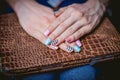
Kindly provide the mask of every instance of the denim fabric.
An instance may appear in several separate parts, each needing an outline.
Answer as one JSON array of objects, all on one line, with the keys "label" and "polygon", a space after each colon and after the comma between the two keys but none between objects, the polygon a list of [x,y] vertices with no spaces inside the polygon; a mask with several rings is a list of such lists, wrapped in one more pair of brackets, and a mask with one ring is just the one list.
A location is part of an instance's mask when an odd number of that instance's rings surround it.
[{"label": "denim fabric", "polygon": [[51,72],[48,73],[36,74],[23,77],[22,80],[56,80],[56,74]]},{"label": "denim fabric", "polygon": [[[83,3],[87,1],[88,0],[64,0],[60,6],[61,7],[67,6],[74,3]],[[47,0],[35,0],[41,4],[43,4],[43,5],[51,7],[47,2]]]},{"label": "denim fabric", "polygon": [[[21,79],[19,80],[95,80],[96,78],[96,72],[97,72],[96,68],[92,67],[94,66],[87,65],[86,66],[78,67],[70,69],[66,69],[65,71],[52,72],[37,74],[32,75],[21,77]],[[10,79],[12,80],[16,80],[15,77],[14,79]]]},{"label": "denim fabric", "polygon": [[96,69],[93,67],[89,65],[87,65],[85,66],[79,67],[68,70],[67,70],[60,74],[60,80],[95,80],[96,78]]}]

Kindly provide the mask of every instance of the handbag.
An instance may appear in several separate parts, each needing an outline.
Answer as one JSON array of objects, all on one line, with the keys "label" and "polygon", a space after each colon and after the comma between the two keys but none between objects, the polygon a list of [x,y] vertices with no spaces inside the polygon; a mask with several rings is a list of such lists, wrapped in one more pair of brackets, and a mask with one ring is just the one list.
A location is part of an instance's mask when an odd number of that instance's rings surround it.
[{"label": "handbag", "polygon": [[120,34],[115,28],[107,17],[105,17],[97,28],[91,33],[81,38],[82,46],[82,51],[78,53],[72,52],[73,53],[68,53],[60,49],[58,50],[52,50],[47,47],[39,41],[36,39],[27,34],[23,29],[19,23],[18,19],[15,13],[8,13],[10,14],[6,14],[0,15],[0,71],[1,73],[9,76],[14,75],[16,76],[28,74],[45,72],[58,70],[76,67],[78,66],[82,66],[88,64],[93,64],[97,62],[100,62],[110,60],[119,59],[120,57]]}]

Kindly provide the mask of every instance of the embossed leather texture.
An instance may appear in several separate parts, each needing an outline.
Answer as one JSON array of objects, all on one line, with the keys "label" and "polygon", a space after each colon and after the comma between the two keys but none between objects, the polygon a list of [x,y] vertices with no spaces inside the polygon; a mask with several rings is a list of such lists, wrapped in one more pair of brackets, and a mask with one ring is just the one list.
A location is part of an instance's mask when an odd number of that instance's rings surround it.
[{"label": "embossed leather texture", "polygon": [[16,16],[14,13],[12,13],[10,14],[0,15],[0,69],[3,74],[10,75],[19,75],[35,73],[42,72],[57,70],[62,69],[70,68],[87,64],[91,64],[95,62],[105,61],[106,60],[113,60],[117,58],[120,58],[120,35],[116,30],[109,20],[108,18],[105,18],[99,26],[93,32],[81,39],[82,45],[83,43],[82,50],[80,53],[73,53],[75,52],[69,53],[65,52],[62,50],[52,50],[48,48],[40,42],[34,38],[28,35],[23,29],[20,25]]}]

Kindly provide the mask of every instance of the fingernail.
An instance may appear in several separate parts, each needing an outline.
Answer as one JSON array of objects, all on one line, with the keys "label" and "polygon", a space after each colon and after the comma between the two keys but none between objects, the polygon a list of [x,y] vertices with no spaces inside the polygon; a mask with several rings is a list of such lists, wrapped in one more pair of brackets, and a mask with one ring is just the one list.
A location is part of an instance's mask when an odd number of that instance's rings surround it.
[{"label": "fingernail", "polygon": [[68,38],[66,39],[65,40],[65,41],[70,42],[72,41],[70,40],[72,39]]},{"label": "fingernail", "polygon": [[51,46],[52,44],[53,46],[57,44],[58,42],[58,40],[54,40],[51,42]]},{"label": "fingernail", "polygon": [[49,45],[51,46],[48,47],[54,50],[57,50],[59,48],[56,46]]},{"label": "fingernail", "polygon": [[45,45],[49,45],[51,43],[51,39],[49,38],[47,38],[46,42],[45,40]]},{"label": "fingernail", "polygon": [[47,29],[44,33],[45,36],[48,36],[50,33],[49,29],[48,31]]},{"label": "fingernail", "polygon": [[74,46],[74,51],[76,52],[80,52],[81,50],[82,49],[78,46]]},{"label": "fingernail", "polygon": [[78,41],[77,39],[76,43],[80,48],[82,45],[82,44],[79,39]]},{"label": "fingernail", "polygon": [[74,49],[72,47],[68,46],[66,47],[68,48],[66,48],[68,52],[73,52]]}]

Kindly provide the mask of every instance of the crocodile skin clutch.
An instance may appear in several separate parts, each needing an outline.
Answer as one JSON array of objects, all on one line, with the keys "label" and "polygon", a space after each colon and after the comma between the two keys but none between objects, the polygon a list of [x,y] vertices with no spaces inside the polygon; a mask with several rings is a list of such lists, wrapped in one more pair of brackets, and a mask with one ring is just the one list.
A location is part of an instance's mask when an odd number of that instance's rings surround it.
[{"label": "crocodile skin clutch", "polygon": [[65,52],[62,50],[52,50],[48,48],[40,42],[34,38],[28,35],[23,29],[20,25],[18,21],[17,16],[13,13],[9,14],[0,15],[0,69],[1,73],[5,74],[6,75],[19,75],[35,73],[50,71],[63,69],[75,67],[80,66],[87,64],[92,64],[96,62],[104,61],[108,60],[112,60],[120,58],[120,35],[116,30],[109,20],[108,18],[104,18],[104,19],[100,25],[91,33],[82,38],[81,41],[83,45],[81,48],[82,48],[82,51],[79,53],[74,53],[76,52],[69,53]]}]

